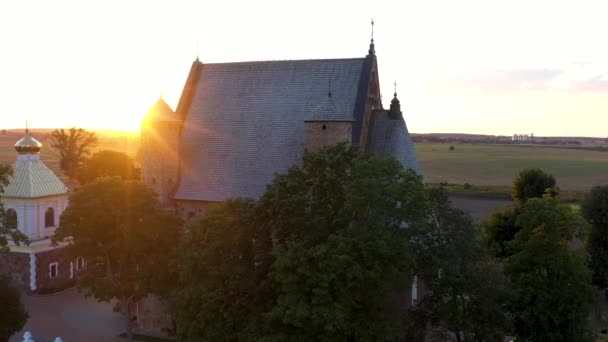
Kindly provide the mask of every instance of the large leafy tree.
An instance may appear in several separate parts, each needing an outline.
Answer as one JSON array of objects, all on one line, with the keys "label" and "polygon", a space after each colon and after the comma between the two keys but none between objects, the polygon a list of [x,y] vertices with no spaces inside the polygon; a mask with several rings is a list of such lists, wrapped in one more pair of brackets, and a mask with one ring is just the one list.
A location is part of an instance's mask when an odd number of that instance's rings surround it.
[{"label": "large leafy tree", "polygon": [[115,177],[99,179],[80,188],[70,196],[70,205],[61,216],[60,225],[52,239],[57,243],[67,242],[66,252],[73,257],[80,256],[87,260],[87,272],[78,279],[78,285],[85,293],[101,301],[117,300],[117,310],[124,314],[127,333],[131,339],[131,307],[134,302],[151,293],[167,294],[166,288],[175,276],[174,267],[171,263],[175,252],[174,248],[181,235],[181,223],[175,215],[159,208],[155,194],[141,183],[134,181],[126,181]]},{"label": "large leafy tree", "polygon": [[404,227],[418,225],[425,217],[426,194],[420,177],[411,171],[404,171],[396,160],[369,156],[343,144],[305,155],[302,166],[292,168],[285,174],[277,176],[257,203],[252,201],[229,202],[190,228],[181,250],[182,262],[180,289],[176,294],[179,329],[185,340],[216,340],[218,336],[241,340],[393,340],[402,335],[403,302],[399,300],[412,280],[412,257]]},{"label": "large leafy tree", "polygon": [[568,206],[561,203],[559,199],[547,197],[528,200],[517,218],[517,223],[521,228],[512,241],[514,252],[506,261],[506,271],[514,286],[515,294],[510,306],[514,319],[514,327],[516,335],[523,340],[538,341],[585,341],[592,340],[589,328],[589,316],[595,297],[595,291],[591,283],[591,272],[586,264],[588,256],[584,249],[572,249],[572,241],[587,229],[585,220]]},{"label": "large leafy tree", "polygon": [[174,299],[176,317],[182,340],[193,341],[246,340],[257,321],[269,308],[271,301],[268,291],[268,272],[272,258],[270,235],[266,229],[255,222],[255,201],[238,199],[227,201],[209,213],[200,221],[189,227],[180,248],[180,262],[181,276]]},{"label": "large leafy tree", "polygon": [[430,323],[434,327],[433,332],[435,339],[440,335],[458,341],[502,341],[510,328],[507,306],[510,296],[509,283],[498,264],[493,261],[480,244],[479,233],[469,216],[451,207],[446,191],[440,188],[430,190],[429,216],[428,224],[409,231],[416,256],[417,275],[423,279],[428,292],[411,312],[410,322],[418,324],[409,324],[412,332],[407,340],[424,340],[424,336],[415,337],[416,333],[426,330],[426,325]]},{"label": "large leafy tree", "polygon": [[58,151],[60,159],[60,169],[71,179],[75,179],[77,170],[84,160],[89,156],[93,148],[98,144],[98,139],[95,133],[86,130],[82,128],[77,128],[73,127],[67,130],[63,129],[56,129],[51,133],[50,146]]},{"label": "large leafy tree", "polygon": [[29,242],[26,236],[17,230],[17,222],[15,217],[8,215],[2,203],[1,199],[5,186],[7,186],[9,182],[9,177],[12,176],[13,171],[11,166],[9,165],[0,164],[0,252],[8,252],[9,250],[8,244],[10,240],[19,245],[23,243],[27,244]]},{"label": "large leafy tree", "polygon": [[608,287],[608,185],[593,187],[590,192],[586,197],[581,207],[581,212],[591,225],[591,229],[587,243],[587,249],[591,257],[591,267],[593,271],[593,283],[600,288]]},{"label": "large leafy tree", "polygon": [[556,181],[554,177],[540,169],[536,168],[529,168],[521,171],[515,179],[512,191],[512,196],[515,201],[521,204],[525,203],[529,198],[541,198],[547,190],[555,189]]},{"label": "large leafy tree", "polygon": [[90,158],[85,160],[77,171],[77,178],[81,185],[89,183],[101,177],[108,177],[117,176],[124,180],[136,180],[140,179],[140,169],[136,167],[135,162],[130,156],[123,152],[108,150],[103,150],[93,154]]},{"label": "large leafy tree", "polygon": [[546,194],[549,196],[554,197],[558,195],[558,191],[555,178],[551,175],[538,168],[523,169],[515,179],[512,188],[512,196],[514,201],[514,205],[505,209],[496,211],[483,223],[482,231],[483,239],[495,256],[502,259],[512,255],[512,250],[510,244],[521,227],[517,224],[516,219],[521,214],[521,209],[529,199],[536,198],[541,198]]},{"label": "large leafy tree", "polygon": [[0,308],[2,308],[0,311],[0,341],[8,341],[11,336],[22,329],[28,319],[28,315],[22,302],[20,291],[11,285],[8,277],[0,276]]}]

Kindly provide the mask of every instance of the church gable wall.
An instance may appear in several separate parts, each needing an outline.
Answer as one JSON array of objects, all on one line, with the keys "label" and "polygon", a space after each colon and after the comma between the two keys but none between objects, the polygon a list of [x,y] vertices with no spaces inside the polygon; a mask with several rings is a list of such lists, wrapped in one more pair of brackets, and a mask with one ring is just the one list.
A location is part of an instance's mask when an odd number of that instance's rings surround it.
[{"label": "church gable wall", "polygon": [[310,152],[315,152],[325,146],[329,146],[344,142],[351,143],[352,133],[352,122],[323,122],[306,122],[305,127],[305,148]]}]

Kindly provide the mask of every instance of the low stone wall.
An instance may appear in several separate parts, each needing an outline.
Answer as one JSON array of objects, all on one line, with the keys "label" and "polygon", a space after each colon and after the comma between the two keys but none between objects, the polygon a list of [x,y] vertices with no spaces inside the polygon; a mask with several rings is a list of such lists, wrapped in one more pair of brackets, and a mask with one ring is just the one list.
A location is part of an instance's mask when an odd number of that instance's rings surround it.
[{"label": "low stone wall", "polygon": [[26,253],[9,252],[5,253],[0,252],[0,275],[8,276],[12,281],[13,285],[24,291],[30,291],[30,277],[29,273],[30,255]]},{"label": "low stone wall", "polygon": [[[36,292],[45,291],[51,289],[55,289],[59,290],[70,286],[74,284],[78,272],[76,269],[76,261],[68,259],[62,249],[55,249],[49,251],[41,252],[36,254]],[[58,266],[58,272],[56,277],[51,278],[49,265],[56,262]],[[73,262],[71,266],[69,263]]]}]

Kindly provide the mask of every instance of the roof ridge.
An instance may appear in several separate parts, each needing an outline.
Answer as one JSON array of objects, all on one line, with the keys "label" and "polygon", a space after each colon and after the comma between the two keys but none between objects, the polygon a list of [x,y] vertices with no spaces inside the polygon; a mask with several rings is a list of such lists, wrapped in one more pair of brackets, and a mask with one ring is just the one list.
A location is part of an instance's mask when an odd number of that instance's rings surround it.
[{"label": "roof ridge", "polygon": [[312,61],[316,62],[339,61],[365,60],[365,57],[355,57],[351,58],[337,58],[331,59],[333,58],[317,59],[296,59],[274,60],[260,60],[244,61],[222,62],[207,63],[203,63],[203,66],[214,65],[238,64],[266,63],[276,63],[299,62],[312,62]]}]

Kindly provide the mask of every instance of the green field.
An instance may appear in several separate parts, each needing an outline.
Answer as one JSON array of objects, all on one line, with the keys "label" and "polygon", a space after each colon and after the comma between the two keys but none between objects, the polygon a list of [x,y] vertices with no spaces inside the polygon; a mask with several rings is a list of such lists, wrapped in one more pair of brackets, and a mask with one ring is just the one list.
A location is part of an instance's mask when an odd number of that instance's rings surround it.
[{"label": "green field", "polygon": [[450,184],[463,184],[468,183],[475,186],[489,186],[510,187],[514,178],[521,169],[534,167],[542,169],[556,177],[559,187],[565,190],[576,191],[585,191],[595,185],[608,184],[608,152],[538,146],[521,146],[478,144],[452,144],[456,149],[449,151],[450,144],[428,143],[416,143],[416,152],[424,174],[425,182],[432,183],[446,182]]},{"label": "green field", "polygon": [[[455,150],[449,151],[450,144],[428,143],[416,143],[416,152],[427,183],[471,184],[476,190],[487,185],[490,191],[508,192],[515,176],[523,168],[538,167],[552,174],[557,178],[558,184],[563,190],[579,192],[586,191],[594,185],[608,184],[608,152],[537,146],[521,146],[478,144],[453,144]],[[138,137],[102,132],[96,132],[100,138],[98,149],[110,149],[124,151],[135,157],[138,146]],[[13,145],[22,136],[22,132],[11,132],[7,135],[0,135],[0,163],[13,163],[17,157]],[[60,174],[57,154],[46,143],[47,132],[34,132],[34,136],[45,145],[42,150],[41,157],[50,168]]]}]

